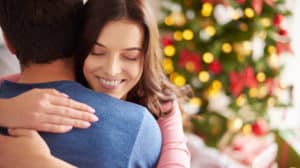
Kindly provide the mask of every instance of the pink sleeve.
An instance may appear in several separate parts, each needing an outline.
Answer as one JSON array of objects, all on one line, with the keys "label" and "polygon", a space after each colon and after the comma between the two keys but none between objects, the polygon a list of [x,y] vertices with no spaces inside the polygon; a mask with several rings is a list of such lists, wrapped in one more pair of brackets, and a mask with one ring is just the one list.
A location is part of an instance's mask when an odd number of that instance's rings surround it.
[{"label": "pink sleeve", "polygon": [[162,134],[163,142],[162,150],[161,153],[157,168],[189,168],[190,166],[190,159],[191,161],[190,153],[187,147],[186,140],[185,136],[184,136],[182,120],[181,113],[177,101],[174,101],[173,106],[174,104],[174,110],[170,115],[165,117],[161,117],[158,121]]},{"label": "pink sleeve", "polygon": [[6,76],[1,77],[0,75],[0,83],[4,80],[13,81],[14,82],[18,80],[19,80],[20,76],[20,74],[15,74]]}]

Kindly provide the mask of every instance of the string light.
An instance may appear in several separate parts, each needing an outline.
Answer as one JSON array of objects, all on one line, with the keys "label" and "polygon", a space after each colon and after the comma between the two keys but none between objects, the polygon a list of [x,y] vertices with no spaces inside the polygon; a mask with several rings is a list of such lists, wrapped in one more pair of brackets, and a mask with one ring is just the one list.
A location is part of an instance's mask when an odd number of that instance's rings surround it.
[{"label": "string light", "polygon": [[271,20],[268,18],[262,18],[260,21],[262,26],[264,27],[268,27],[271,26]]},{"label": "string light", "polygon": [[187,40],[192,40],[194,37],[194,33],[189,29],[187,29],[183,31],[183,35],[182,33],[184,39]]},{"label": "string light", "polygon": [[259,72],[256,76],[257,80],[260,82],[264,82],[266,78],[266,77],[265,73],[261,72]]},{"label": "string light", "polygon": [[200,107],[202,104],[202,100],[198,97],[191,97],[193,98],[189,99],[189,103],[196,106],[196,107]]},{"label": "string light", "polygon": [[241,107],[242,106],[246,104],[246,99],[245,95],[240,95],[236,100],[236,104]]},{"label": "string light", "polygon": [[163,61],[163,67],[164,71],[166,74],[170,74],[170,73],[174,72],[173,60],[172,62],[172,60],[168,58],[164,58]]},{"label": "string light", "polygon": [[269,45],[267,49],[269,54],[272,55],[276,53],[276,49],[273,45]]},{"label": "string light", "polygon": [[254,11],[252,8],[246,8],[244,11],[245,16],[249,18],[253,18],[255,16],[255,12]]},{"label": "string light", "polygon": [[257,97],[259,92],[257,88],[250,88],[249,91],[249,97],[254,98],[256,98]]},{"label": "string light", "polygon": [[198,77],[201,82],[205,82],[209,81],[210,77],[209,72],[205,71],[201,71],[200,73],[199,71]]},{"label": "string light", "polygon": [[181,41],[183,39],[182,34],[182,32],[180,31],[175,31],[173,34],[173,38],[177,41]]},{"label": "string light", "polygon": [[174,82],[175,85],[180,87],[185,85],[186,84],[186,80],[184,76],[180,75],[179,75],[175,77]]},{"label": "string light", "polygon": [[242,131],[244,134],[248,134],[252,133],[252,126],[249,124],[245,124],[242,129]]},{"label": "string light", "polygon": [[164,49],[164,54],[169,57],[173,57],[175,55],[176,51],[175,47],[172,45],[167,45]]},{"label": "string light", "polygon": [[232,47],[230,43],[223,43],[222,46],[222,51],[225,53],[230,53],[232,51]]},{"label": "string light", "polygon": [[203,55],[203,59],[204,63],[209,64],[213,62],[214,58],[213,54],[209,52],[205,52]]},{"label": "string light", "polygon": [[210,3],[204,3],[202,7],[202,8],[201,12],[202,16],[208,17],[211,16],[213,9],[213,5]]},{"label": "string light", "polygon": [[172,26],[174,24],[173,20],[170,16],[166,16],[168,17],[165,17],[164,21],[165,25],[170,26]]},{"label": "string light", "polygon": [[216,34],[216,30],[215,27],[211,26],[207,26],[205,29],[205,30],[209,36],[214,36]]}]

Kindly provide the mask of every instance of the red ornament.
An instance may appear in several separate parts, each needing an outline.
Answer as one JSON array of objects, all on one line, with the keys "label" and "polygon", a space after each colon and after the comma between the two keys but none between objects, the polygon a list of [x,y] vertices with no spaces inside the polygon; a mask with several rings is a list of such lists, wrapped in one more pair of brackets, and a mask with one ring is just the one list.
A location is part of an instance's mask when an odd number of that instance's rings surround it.
[{"label": "red ornament", "polygon": [[249,88],[255,87],[259,84],[258,83],[256,79],[254,69],[251,67],[246,67],[243,72],[242,77],[243,75],[243,81],[246,87],[247,86]]},{"label": "red ornament", "polygon": [[268,93],[271,97],[272,96],[274,92],[275,89],[279,87],[280,84],[279,83],[277,80],[270,78],[269,78],[265,80],[265,86],[267,87]]},{"label": "red ornament", "polygon": [[260,119],[258,120],[252,124],[252,130],[254,134],[258,136],[262,136],[266,134],[267,132],[268,134],[269,128],[269,127],[266,121],[262,119]]},{"label": "red ornament", "polygon": [[241,75],[237,72],[233,71],[229,73],[230,85],[230,91],[232,95],[236,97],[240,95],[244,88],[244,83],[240,81],[241,77]]},{"label": "red ornament", "polygon": [[273,19],[273,24],[278,27],[280,26],[283,20],[283,15],[279,14],[276,14]]},{"label": "red ornament", "polygon": [[293,54],[294,53],[290,45],[290,43],[287,43],[277,42],[276,45],[277,54],[279,55],[283,53],[284,52],[292,53]]},{"label": "red ornament", "polygon": [[288,34],[287,30],[283,29],[280,29],[279,32],[279,34],[283,36],[287,36]]},{"label": "red ornament", "polygon": [[174,43],[174,41],[171,35],[166,35],[162,37],[161,42],[163,47],[165,47],[169,45],[173,45]]},{"label": "red ornament", "polygon": [[218,60],[214,60],[209,66],[209,69],[212,73],[217,74],[221,73],[222,69],[222,65],[221,64]]},{"label": "red ornament", "polygon": [[274,7],[274,0],[252,0],[252,4],[251,2],[252,7],[257,14],[261,14],[263,7],[264,3],[265,3],[271,7]]},{"label": "red ornament", "polygon": [[255,73],[252,67],[247,67],[241,72],[237,72],[233,71],[229,73],[230,86],[230,90],[233,96],[239,96],[244,89],[244,88],[248,88],[257,87],[258,83],[255,76]]},{"label": "red ornament", "polygon": [[201,70],[201,58],[200,54],[193,52],[190,51],[186,49],[184,49],[180,51],[179,66],[179,67],[184,68],[186,68],[188,64],[192,64],[190,65],[194,68],[191,69],[187,69],[192,72],[197,73]]}]

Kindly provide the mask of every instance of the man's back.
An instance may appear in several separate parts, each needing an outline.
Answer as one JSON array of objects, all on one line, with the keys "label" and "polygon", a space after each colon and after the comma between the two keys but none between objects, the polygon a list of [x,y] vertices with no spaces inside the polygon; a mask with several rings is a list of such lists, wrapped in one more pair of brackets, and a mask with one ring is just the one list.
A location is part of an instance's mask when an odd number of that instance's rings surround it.
[{"label": "man's back", "polygon": [[108,167],[154,167],[160,153],[161,143],[161,137],[158,125],[150,113],[140,106],[125,102],[120,101],[105,95],[95,93],[74,82],[68,81],[61,81],[44,84],[26,85],[7,82],[2,83],[0,90],[0,97],[7,98],[15,96],[28,90],[34,88],[54,88],[67,94],[74,99],[90,105],[96,109],[96,113],[99,117],[100,121],[92,125],[91,128],[83,130],[79,129],[74,129],[68,133],[64,134],[60,134],[40,133],[50,147],[52,154],[70,163],[80,167],[99,167],[103,168]]}]

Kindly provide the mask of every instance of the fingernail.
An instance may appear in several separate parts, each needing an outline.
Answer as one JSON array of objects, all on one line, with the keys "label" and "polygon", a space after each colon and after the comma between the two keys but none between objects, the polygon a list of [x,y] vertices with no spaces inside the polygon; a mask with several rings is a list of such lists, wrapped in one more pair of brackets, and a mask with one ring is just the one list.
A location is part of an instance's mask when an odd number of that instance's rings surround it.
[{"label": "fingernail", "polygon": [[95,113],[97,111],[93,108],[88,106],[89,113],[90,112]]},{"label": "fingernail", "polygon": [[63,96],[67,98],[70,96],[64,93],[62,93]]},{"label": "fingernail", "polygon": [[90,127],[91,125],[91,123],[87,122],[83,122],[83,126],[86,128]]},{"label": "fingernail", "polygon": [[99,118],[95,115],[92,116],[92,121],[95,122],[99,120]]}]

